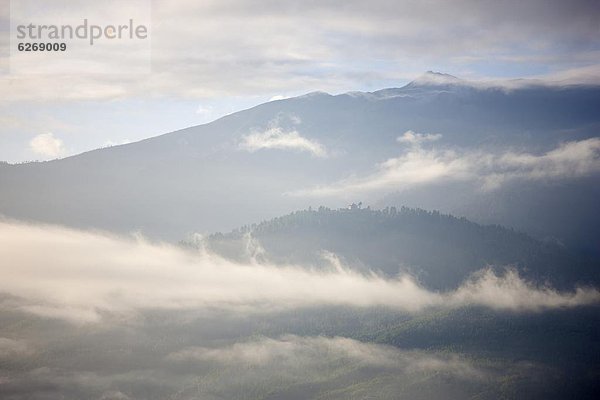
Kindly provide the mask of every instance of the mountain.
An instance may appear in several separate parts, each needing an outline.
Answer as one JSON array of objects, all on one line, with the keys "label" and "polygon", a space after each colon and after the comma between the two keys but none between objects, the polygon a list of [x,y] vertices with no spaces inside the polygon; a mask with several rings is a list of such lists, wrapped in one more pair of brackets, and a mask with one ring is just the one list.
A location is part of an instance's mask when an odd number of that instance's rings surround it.
[{"label": "mountain", "polygon": [[[377,271],[391,278],[401,273],[408,273],[416,277],[426,287],[437,290],[454,290],[476,271],[489,267],[500,271],[507,267],[516,268],[523,277],[531,281],[549,283],[556,287],[570,289],[575,285],[589,285],[600,283],[600,273],[597,260],[582,257],[555,243],[541,242],[522,233],[496,225],[483,226],[461,218],[418,209],[388,207],[382,210],[355,208],[332,210],[324,207],[314,210],[304,210],[235,230],[226,234],[218,233],[206,237],[202,243],[218,253],[241,262],[247,262],[252,258],[267,253],[269,261],[282,265],[318,265],[325,251],[341,256],[346,264],[365,273]],[[250,238],[256,241],[260,251],[253,250]]]},{"label": "mountain", "polygon": [[[413,81],[403,88],[406,89],[420,89],[427,86],[434,86],[437,90],[448,89],[458,86],[468,85],[469,83],[455,76],[449,74],[432,71],[427,71],[427,72]],[[383,91],[379,91],[380,94]]]},{"label": "mountain", "polygon": [[[415,315],[396,313],[385,308],[353,309],[338,307],[303,310],[281,315],[269,321],[259,321],[254,332],[269,336],[291,331],[301,335],[343,336],[369,343],[377,343],[417,351],[459,354],[491,372],[483,381],[469,380],[456,386],[452,378],[445,377],[438,381],[439,375],[420,377],[418,382],[397,377],[388,379],[382,372],[375,381],[357,379],[359,383],[334,383],[328,379],[325,386],[311,386],[333,398],[346,398],[376,393],[378,398],[394,398],[399,393],[411,398],[518,398],[525,393],[531,398],[565,398],[574,394],[579,398],[595,398],[600,390],[597,379],[600,324],[597,305],[573,310],[556,309],[539,312],[507,312],[472,306],[449,310],[431,310]],[[389,278],[406,271],[417,277],[422,286],[439,291],[455,290],[476,271],[485,267],[499,270],[507,266],[516,269],[523,278],[541,288],[550,286],[570,291],[574,285],[598,285],[600,278],[597,260],[583,258],[554,242],[542,242],[523,233],[496,225],[479,225],[466,219],[418,209],[387,207],[379,211],[353,204],[349,208],[333,210],[324,207],[299,211],[259,223],[245,226],[227,233],[216,233],[203,238],[202,246],[242,263],[252,259],[279,265],[318,265],[324,251],[332,252],[342,259],[344,264],[365,274],[375,271]],[[302,386],[281,391],[273,398],[288,398],[298,392],[306,393],[307,388]],[[501,382],[492,383],[491,377],[500,375]],[[332,385],[337,390],[328,392]]]},{"label": "mountain", "polygon": [[[554,86],[520,83],[508,87],[476,84],[447,75],[430,73],[405,86],[366,93],[360,92],[332,95],[320,92],[264,104],[223,117],[215,121],[130,144],[101,149],[58,160],[14,165],[0,164],[0,213],[6,217],[128,232],[137,229],[150,236],[173,240],[195,231],[205,232],[228,230],[252,220],[261,220],[316,204],[334,207],[359,199],[375,206],[394,204],[442,210],[486,223],[497,223],[521,229],[541,239],[551,239],[592,252],[599,251],[600,217],[596,210],[600,195],[596,153],[584,168],[566,163],[552,152],[565,143],[581,143],[598,137],[600,88],[595,86]],[[428,140],[426,144],[440,153],[417,153],[434,159],[459,155],[467,160],[491,158],[506,163],[506,151],[518,155],[512,159],[518,168],[531,168],[531,156],[542,165],[527,172],[527,180],[520,171],[512,172],[512,178],[493,190],[484,190],[461,174],[458,182],[444,176],[432,183],[403,185],[393,182],[375,191],[338,190],[335,194],[314,196],[309,190],[372,176],[409,149],[414,138]],[[417,134],[403,144],[397,141],[408,130]],[[568,175],[562,174],[551,162],[564,162]]]}]

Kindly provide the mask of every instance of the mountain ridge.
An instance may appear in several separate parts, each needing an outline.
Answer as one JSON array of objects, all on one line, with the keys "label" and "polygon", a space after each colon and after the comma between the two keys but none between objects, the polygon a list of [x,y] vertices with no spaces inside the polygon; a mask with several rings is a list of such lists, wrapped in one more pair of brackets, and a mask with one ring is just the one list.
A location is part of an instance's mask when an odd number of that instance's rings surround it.
[{"label": "mountain ridge", "polygon": [[[480,91],[491,90],[501,90],[505,88],[512,90],[525,90],[530,88],[541,87],[551,90],[563,90],[571,88],[600,88],[600,84],[596,85],[588,83],[564,85],[558,82],[547,82],[537,79],[520,78],[501,81],[496,80],[482,81],[472,81],[463,79],[447,73],[432,71],[428,71],[402,86],[382,88],[372,91],[350,91],[337,94],[333,94],[319,90],[288,98],[269,101],[244,109],[233,112],[206,123],[190,126],[132,142],[97,148],[60,158],[49,160],[38,160],[15,163],[1,162],[0,164],[20,165],[50,163],[99,151],[104,151],[117,148],[132,146],[166,136],[183,133],[188,131],[212,124],[240,113],[248,112],[272,103],[286,103],[300,99],[309,99],[313,97],[320,97],[333,98],[358,96],[378,100],[384,100],[404,94],[408,98],[414,90],[424,90],[428,89],[433,92],[428,94],[435,94],[440,90],[446,91],[453,88],[467,88]],[[515,86],[516,81],[521,84]],[[395,96],[390,96],[391,92]]]},{"label": "mountain ridge", "polygon": [[[305,209],[258,223],[246,225],[227,233],[215,233],[204,238],[200,245],[240,262],[248,262],[257,257],[282,265],[319,265],[324,252],[340,255],[348,266],[363,272],[377,271],[388,277],[395,277],[400,273],[414,275],[427,287],[437,290],[454,290],[474,273],[483,269],[492,268],[498,273],[503,273],[507,267],[515,269],[524,277],[532,282],[547,282],[553,286],[571,290],[574,286],[596,284],[600,281],[598,272],[592,267],[598,261],[580,257],[557,243],[539,241],[522,232],[498,225],[483,225],[448,214],[409,207],[388,207],[381,209],[362,208],[353,203],[349,208],[331,209],[324,207]],[[248,252],[249,247],[256,252]],[[182,243],[193,246],[191,242]]]},{"label": "mountain ridge", "polygon": [[[248,220],[260,220],[303,208],[314,202],[314,198],[285,195],[299,190],[338,182],[353,176],[367,176],[375,172],[386,160],[395,159],[408,148],[397,140],[406,131],[433,135],[439,139],[427,146],[450,150],[500,152],[518,148],[535,155],[551,151],[562,143],[596,137],[600,121],[597,110],[600,105],[600,87],[572,88],[525,87],[511,91],[477,89],[465,85],[465,90],[425,90],[426,96],[411,95],[416,89],[383,89],[404,91],[401,97],[385,92],[376,102],[369,99],[373,94],[357,96],[349,94],[327,95],[322,93],[269,102],[225,116],[209,123],[191,127],[128,144],[95,150],[54,161],[14,165],[0,164],[0,213],[10,217],[125,232],[140,230],[149,236],[176,240],[196,230],[204,232],[232,229]],[[486,206],[486,194],[475,188],[457,184],[453,187],[441,186],[421,204],[428,185],[401,192],[393,204],[424,207],[514,227],[532,233],[532,225],[522,224],[523,218],[510,218],[511,210]],[[578,198],[578,190],[589,190],[591,181],[577,178],[568,190],[559,189],[564,196],[533,223],[535,228],[545,221],[550,221]],[[584,224],[598,231],[592,210],[586,207],[573,216],[572,223],[578,232]],[[545,228],[535,234],[573,242],[582,238],[569,238],[560,230]],[[336,207],[345,198],[320,199],[325,206]],[[532,198],[519,207],[524,210],[539,205],[540,199]],[[249,148],[243,144],[251,136],[260,142],[258,148]],[[544,182],[534,183],[539,196],[546,196]],[[319,157],[310,151],[316,146],[324,150]],[[372,197],[368,203],[375,204],[381,199]],[[398,188],[391,186],[387,194],[396,192]],[[296,140],[291,148],[284,141]],[[481,204],[475,207],[470,204],[479,199]]]}]

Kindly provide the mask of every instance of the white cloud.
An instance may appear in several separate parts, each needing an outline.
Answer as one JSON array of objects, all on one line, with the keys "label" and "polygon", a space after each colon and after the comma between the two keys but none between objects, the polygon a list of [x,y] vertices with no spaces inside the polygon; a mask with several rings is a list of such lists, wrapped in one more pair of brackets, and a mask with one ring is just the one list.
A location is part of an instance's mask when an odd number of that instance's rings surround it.
[{"label": "white cloud", "polygon": [[447,179],[455,179],[459,180],[474,179],[474,174],[472,170],[472,161],[469,157],[465,158],[454,151],[447,151],[425,150],[418,146],[413,146],[401,156],[395,158],[391,158],[376,166],[376,172],[363,177],[351,177],[334,183],[296,191],[290,193],[291,195],[304,196],[334,196],[370,192],[381,192],[407,189],[419,185],[435,183]]},{"label": "white cloud", "polygon": [[[553,150],[541,155],[535,155],[528,153],[509,152],[502,154],[494,160],[492,165],[482,178],[487,188],[494,188],[506,181],[516,179],[534,180],[547,179],[574,178],[600,172],[600,138],[592,138],[590,139],[564,143]],[[488,164],[484,155],[483,160],[479,162],[479,166],[484,167]]]},{"label": "white cloud", "polygon": [[473,366],[466,360],[454,355],[429,354],[422,351],[405,351],[392,346],[362,342],[344,337],[304,337],[293,335],[286,335],[278,338],[260,338],[217,348],[201,347],[190,347],[171,354],[167,357],[172,361],[192,361],[214,362],[229,366],[237,366],[241,365],[262,368],[275,365],[284,370],[291,372],[296,370],[317,369],[332,368],[327,364],[340,362],[357,367],[375,367],[395,369],[402,373],[427,372],[447,373],[464,378],[478,379],[487,376],[485,372]]},{"label": "white cloud", "polygon": [[[565,2],[536,0],[527,2],[510,1],[491,4],[469,0],[424,2],[375,0],[367,4],[357,0],[348,0],[343,8],[330,1],[314,3],[299,9],[294,1],[270,2],[261,7],[250,7],[248,1],[232,0],[219,2],[182,0],[177,2],[153,2],[152,47],[152,74],[123,76],[117,79],[106,74],[48,74],[44,76],[4,76],[0,78],[0,91],[11,94],[1,100],[32,99],[36,100],[135,97],[156,94],[188,97],[205,96],[211,97],[321,89],[326,90],[355,89],[367,80],[385,82],[405,80],[433,65],[447,66],[453,70],[486,69],[479,66],[481,60],[506,64],[556,71],[585,67],[597,62],[597,54],[589,54],[591,49],[597,48],[597,22],[589,16],[598,14],[598,4],[583,0]],[[57,0],[41,11],[51,19],[92,17],[65,0]],[[110,69],[120,66],[127,70],[148,61],[133,53],[117,53],[103,66]],[[125,12],[134,15],[133,10],[123,11],[122,7],[102,7],[107,19],[119,21]],[[369,60],[379,60],[375,69]],[[93,8],[90,2],[85,11]]]},{"label": "white cloud", "polygon": [[65,154],[66,152],[63,141],[61,139],[54,137],[53,133],[44,133],[36,136],[29,142],[29,146],[30,150],[39,155],[46,157],[54,158],[59,157]]},{"label": "white cloud", "polygon": [[[286,130],[280,126],[281,121],[284,117],[280,116],[270,122],[268,128],[262,132],[254,132],[248,135],[242,136],[241,141],[239,145],[241,149],[251,152],[254,152],[263,149],[267,149],[290,150],[302,152],[307,152],[317,157],[327,157],[328,154],[326,148],[316,140],[304,137],[295,129]],[[286,116],[292,125],[299,125],[302,121],[296,116]]]},{"label": "white cloud", "polygon": [[401,136],[397,138],[397,142],[413,145],[419,145],[426,142],[436,141],[442,138],[442,134],[424,134],[416,133],[412,130],[408,130]]},{"label": "white cloud", "polygon": [[[260,337],[245,339],[232,344],[213,344],[185,347],[166,356],[167,362],[178,370],[193,370],[201,373],[209,368],[219,373],[209,375],[212,379],[205,384],[196,372],[194,378],[198,388],[208,387],[212,393],[220,393],[218,387],[237,388],[246,396],[248,392],[247,387],[268,387],[268,394],[256,397],[291,398],[299,392],[306,398],[315,398],[310,394],[317,393],[322,398],[342,399],[351,398],[413,398],[426,389],[428,398],[436,399],[456,398],[471,398],[477,392],[470,390],[470,386],[498,388],[508,376],[523,377],[527,382],[540,376],[543,366],[531,361],[512,362],[501,360],[479,359],[470,355],[455,353],[446,349],[442,351],[408,350],[381,344],[367,343],[343,337],[334,337],[284,335],[276,338]],[[304,388],[318,389],[314,393]],[[447,382],[454,382],[454,386],[447,386]]]},{"label": "white cloud", "polygon": [[191,252],[167,244],[152,244],[140,239],[123,238],[56,227],[0,222],[0,275],[0,291],[20,299],[12,308],[47,317],[75,321],[99,321],[103,313],[130,314],[142,309],[220,309],[245,312],[265,312],[300,307],[326,305],[343,305],[357,307],[384,306],[408,312],[417,312],[430,307],[459,307],[467,305],[480,305],[500,310],[531,311],[599,303],[600,293],[595,289],[578,289],[573,292],[560,292],[547,287],[538,287],[524,281],[513,271],[497,277],[490,271],[482,272],[456,290],[443,293],[428,291],[409,276],[387,279],[374,274],[364,275],[339,266],[316,270],[308,267],[262,263],[241,264],[205,251]]},{"label": "white cloud", "polygon": [[545,286],[537,287],[523,280],[515,270],[507,270],[503,276],[498,276],[490,270],[483,270],[473,275],[471,279],[448,296],[449,303],[456,305],[467,305],[478,304],[494,309],[523,310],[539,310],[547,308],[558,308],[571,307],[582,304],[590,304],[600,301],[600,291],[579,288],[574,292],[567,295]]},{"label": "white cloud", "polygon": [[393,191],[408,189],[417,185],[433,184],[445,181],[472,181],[478,183],[483,190],[493,190],[507,182],[515,180],[545,180],[575,178],[589,175],[600,171],[600,138],[593,138],[579,141],[567,142],[548,152],[540,155],[524,152],[510,151],[498,154],[475,150],[450,150],[424,149],[419,144],[424,140],[433,140],[425,135],[404,133],[403,140],[413,145],[399,157],[391,158],[376,166],[376,172],[363,177],[353,177],[327,185],[296,191],[289,194],[303,196],[335,196],[357,193]]}]

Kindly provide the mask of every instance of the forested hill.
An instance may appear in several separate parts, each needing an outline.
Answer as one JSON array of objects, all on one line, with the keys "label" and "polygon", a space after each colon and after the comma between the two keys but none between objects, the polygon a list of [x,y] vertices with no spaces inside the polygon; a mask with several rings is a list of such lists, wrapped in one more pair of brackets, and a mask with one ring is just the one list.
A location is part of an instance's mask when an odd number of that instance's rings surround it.
[{"label": "forested hill", "polygon": [[207,237],[206,242],[210,248],[231,258],[240,259],[251,256],[248,251],[248,235],[257,240],[266,251],[266,257],[273,261],[282,262],[319,264],[323,251],[330,251],[341,257],[351,267],[363,270],[376,270],[390,277],[402,272],[408,272],[418,277],[425,286],[436,289],[449,289],[457,286],[473,272],[488,267],[500,269],[507,267],[517,268],[522,275],[537,282],[548,282],[560,288],[570,287],[574,284],[590,284],[598,281],[594,260],[577,256],[559,244],[538,241],[523,233],[496,225],[483,226],[463,218],[412,208],[389,208],[374,210],[354,205],[347,209],[332,210],[328,208],[308,209],[241,228],[226,234],[218,233]]}]

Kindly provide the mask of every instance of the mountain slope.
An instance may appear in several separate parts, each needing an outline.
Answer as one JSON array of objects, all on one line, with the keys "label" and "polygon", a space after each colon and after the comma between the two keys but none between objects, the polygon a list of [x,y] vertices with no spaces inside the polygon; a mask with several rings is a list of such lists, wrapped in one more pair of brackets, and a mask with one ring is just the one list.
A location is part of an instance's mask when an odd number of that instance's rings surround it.
[{"label": "mountain slope", "polygon": [[[473,85],[457,79],[426,76],[402,88],[387,89],[371,93],[349,93],[335,96],[318,93],[268,103],[230,115],[208,124],[186,129],[135,143],[98,150],[55,161],[17,165],[0,164],[0,214],[10,217],[121,231],[140,230],[151,236],[175,239],[194,230],[210,231],[231,229],[249,220],[259,220],[302,208],[316,201],[310,196],[292,196],[288,193],[370,173],[386,160],[397,156],[402,149],[395,140],[407,130],[442,135],[435,145],[493,152],[505,149],[522,149],[539,154],[553,149],[562,142],[582,140],[596,136],[600,120],[597,111],[600,101],[600,88],[580,86],[560,87],[525,85],[510,90]],[[510,224],[542,236],[551,236],[567,242],[586,240],[588,248],[594,247],[598,236],[598,215],[587,208],[578,208],[571,217],[571,231],[586,232],[586,237],[571,237],[563,223],[540,226],[581,197],[581,193],[599,182],[596,176],[571,179],[569,188],[560,189],[560,201],[547,207],[536,220],[521,224],[503,204],[488,206],[486,194],[472,187],[418,186],[395,194],[393,203],[439,209],[489,222]],[[535,186],[538,197],[524,202],[516,212],[535,208],[537,200],[556,188],[544,182],[524,182],[512,190]],[[263,148],[249,149],[245,144],[251,134],[264,141]],[[321,204],[340,206],[340,196],[316,200]],[[365,193],[361,198],[375,204],[382,196]],[[325,156],[309,149],[319,145]],[[398,187],[390,186],[387,193],[397,193]],[[502,188],[492,194],[502,199]],[[281,144],[293,138],[295,144]]]}]

